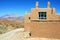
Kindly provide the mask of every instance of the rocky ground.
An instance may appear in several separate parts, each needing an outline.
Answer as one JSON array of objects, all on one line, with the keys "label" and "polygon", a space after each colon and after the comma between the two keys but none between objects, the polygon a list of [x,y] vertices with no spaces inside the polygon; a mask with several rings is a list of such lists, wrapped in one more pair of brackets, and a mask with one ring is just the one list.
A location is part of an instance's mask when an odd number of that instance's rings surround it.
[{"label": "rocky ground", "polygon": [[29,36],[29,32],[24,32],[24,28],[18,28],[20,29],[16,29],[6,33],[2,34],[0,34],[0,40],[60,40],[60,39],[54,39],[42,38],[30,38]]}]

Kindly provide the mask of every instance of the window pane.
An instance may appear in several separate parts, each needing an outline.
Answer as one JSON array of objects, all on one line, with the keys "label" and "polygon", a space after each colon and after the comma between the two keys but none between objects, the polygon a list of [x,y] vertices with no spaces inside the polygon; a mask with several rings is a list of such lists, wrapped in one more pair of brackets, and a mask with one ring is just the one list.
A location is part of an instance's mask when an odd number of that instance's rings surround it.
[{"label": "window pane", "polygon": [[46,12],[38,12],[39,16],[39,19],[46,19]]}]

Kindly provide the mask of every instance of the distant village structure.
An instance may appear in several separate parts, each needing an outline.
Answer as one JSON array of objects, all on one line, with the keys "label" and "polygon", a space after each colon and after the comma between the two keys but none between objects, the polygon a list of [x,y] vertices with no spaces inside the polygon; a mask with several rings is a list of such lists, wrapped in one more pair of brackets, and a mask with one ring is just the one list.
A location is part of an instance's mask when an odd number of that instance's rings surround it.
[{"label": "distant village structure", "polygon": [[41,8],[37,7],[40,5],[38,4],[40,3],[36,2],[36,7],[31,9],[31,12],[28,14],[26,11],[24,22],[24,27],[25,31],[29,31],[30,32],[30,36],[33,37],[40,37],[45,38],[43,37],[47,38],[45,37],[50,38],[60,38],[60,15],[56,14],[55,8],[50,8],[50,2],[48,2],[47,7],[48,8]]}]

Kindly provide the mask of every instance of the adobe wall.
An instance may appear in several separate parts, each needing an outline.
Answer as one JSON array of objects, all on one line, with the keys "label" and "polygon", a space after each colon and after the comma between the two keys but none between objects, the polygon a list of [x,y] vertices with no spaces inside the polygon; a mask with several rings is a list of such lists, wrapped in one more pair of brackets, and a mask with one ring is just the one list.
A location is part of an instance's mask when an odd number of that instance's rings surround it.
[{"label": "adobe wall", "polygon": [[49,38],[60,38],[60,22],[59,21],[53,22],[47,22],[49,21],[45,22],[34,22],[32,21],[30,25],[31,31],[31,37],[38,37],[42,38],[40,37],[44,38],[46,37]]},{"label": "adobe wall", "polygon": [[24,27],[25,31],[29,31],[29,24],[30,26],[29,21],[29,14],[25,14],[24,21]]},{"label": "adobe wall", "polygon": [[[39,19],[38,18],[38,12],[46,12],[47,17],[46,21],[47,20],[57,19],[55,11],[55,8],[51,9],[53,8],[32,8],[31,11],[30,15],[32,21],[33,20]],[[54,18],[54,16],[55,16],[55,17]]]}]

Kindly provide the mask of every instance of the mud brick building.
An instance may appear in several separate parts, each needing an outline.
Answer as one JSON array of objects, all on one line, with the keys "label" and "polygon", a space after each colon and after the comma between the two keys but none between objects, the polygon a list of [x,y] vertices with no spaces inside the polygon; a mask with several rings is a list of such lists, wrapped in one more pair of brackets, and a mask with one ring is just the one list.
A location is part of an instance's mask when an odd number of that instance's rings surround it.
[{"label": "mud brick building", "polygon": [[31,37],[36,37],[49,38],[60,38],[60,15],[56,14],[55,8],[50,8],[50,2],[47,3],[47,8],[41,8],[37,7],[40,6],[38,4],[40,3],[36,2],[36,7],[35,8],[31,8],[31,12],[29,13],[26,12],[24,20],[24,25],[25,31],[29,31],[31,33]]}]

